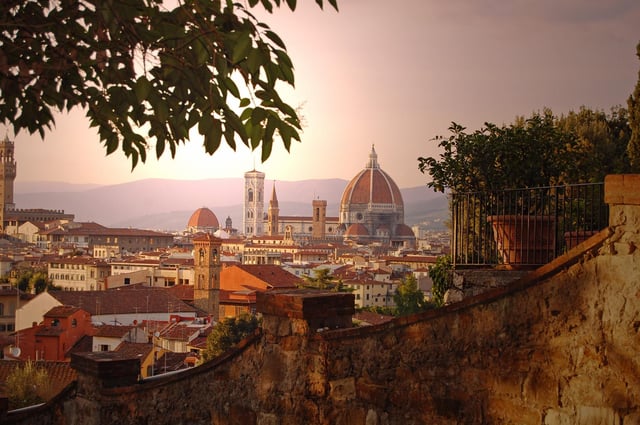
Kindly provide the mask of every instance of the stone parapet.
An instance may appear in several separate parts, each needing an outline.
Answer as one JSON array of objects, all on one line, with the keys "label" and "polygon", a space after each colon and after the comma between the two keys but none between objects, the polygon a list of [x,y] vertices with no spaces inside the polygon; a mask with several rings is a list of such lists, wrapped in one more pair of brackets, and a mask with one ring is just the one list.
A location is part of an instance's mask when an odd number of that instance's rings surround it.
[{"label": "stone parapet", "polygon": [[140,369],[140,359],[136,358],[128,358],[117,352],[90,352],[86,353],[71,354],[71,367],[77,371],[79,378],[79,383],[87,381],[97,385],[101,388],[108,388],[132,385],[139,381]]},{"label": "stone parapet", "polygon": [[[265,323],[270,322],[270,317],[277,318],[286,318],[293,321],[300,320],[306,322],[306,327],[297,327],[298,331],[292,329],[292,333],[314,332],[321,329],[328,329],[347,328],[352,326],[352,317],[355,313],[355,297],[352,293],[330,292],[323,292],[316,290],[301,290],[273,291],[257,294],[256,305],[259,312],[263,314]],[[265,332],[271,331],[265,325]],[[280,326],[278,333],[282,333],[282,326]]]}]

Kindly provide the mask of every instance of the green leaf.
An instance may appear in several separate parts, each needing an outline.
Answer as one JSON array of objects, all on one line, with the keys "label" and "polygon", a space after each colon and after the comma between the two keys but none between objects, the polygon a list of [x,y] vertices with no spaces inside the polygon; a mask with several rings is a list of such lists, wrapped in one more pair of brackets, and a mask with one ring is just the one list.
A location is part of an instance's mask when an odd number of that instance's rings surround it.
[{"label": "green leaf", "polygon": [[268,38],[281,48],[286,50],[286,48],[284,43],[280,37],[274,32],[270,30],[268,30],[264,32],[267,38]]},{"label": "green leaf", "polygon": [[251,102],[249,98],[244,98],[242,99],[241,100],[239,106],[243,108],[249,106]]},{"label": "green leaf", "polygon": [[148,95],[152,88],[151,82],[143,75],[138,78],[135,84],[134,91],[138,102],[142,102],[147,99]]},{"label": "green leaf", "polygon": [[235,44],[233,49],[232,60],[233,63],[237,63],[246,58],[248,54],[252,44],[250,35],[248,30],[240,33],[238,38]]}]

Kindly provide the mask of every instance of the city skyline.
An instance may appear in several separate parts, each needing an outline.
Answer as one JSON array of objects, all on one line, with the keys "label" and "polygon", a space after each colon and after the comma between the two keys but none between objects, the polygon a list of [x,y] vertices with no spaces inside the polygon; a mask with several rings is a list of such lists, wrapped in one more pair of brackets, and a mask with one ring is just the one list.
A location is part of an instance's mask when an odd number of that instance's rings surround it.
[{"label": "city skyline", "polygon": [[260,164],[260,154],[240,145],[236,154],[224,145],[212,158],[205,154],[199,139],[179,147],[175,160],[166,155],[159,161],[151,156],[131,173],[129,160],[119,151],[105,158],[105,151],[81,110],[56,115],[56,129],[47,131],[43,142],[38,135],[7,133],[15,142],[15,156],[18,163],[17,182],[62,181],[73,183],[113,184],[149,178],[192,180],[239,176],[253,168],[265,172],[269,180],[300,180],[337,177],[349,180],[365,165],[371,145],[375,145],[381,166],[402,187],[412,187],[427,183],[427,177],[418,171],[417,156],[438,155],[433,137],[446,134],[452,120],[473,130],[486,121],[502,124],[548,106],[558,115],[583,106],[606,110],[617,105],[624,105],[637,80],[640,63],[634,52],[639,39],[640,4],[631,0],[602,3],[595,0],[571,0],[558,4],[550,0],[505,4],[492,0],[465,2],[406,1],[399,8],[378,0],[339,2],[339,13],[327,6],[323,12],[312,2],[300,2],[295,13],[282,9],[271,15],[255,11],[285,42],[296,69],[296,90],[283,89],[283,97],[291,104],[301,106],[305,125],[301,143],[294,143],[288,155],[278,140],[269,161]]}]

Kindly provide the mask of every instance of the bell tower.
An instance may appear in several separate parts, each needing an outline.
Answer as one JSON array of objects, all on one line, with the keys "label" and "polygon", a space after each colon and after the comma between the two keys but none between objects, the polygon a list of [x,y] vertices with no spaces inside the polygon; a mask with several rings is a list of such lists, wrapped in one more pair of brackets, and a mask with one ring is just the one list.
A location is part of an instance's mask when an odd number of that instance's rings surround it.
[{"label": "bell tower", "polygon": [[317,199],[312,201],[313,214],[312,219],[312,233],[311,237],[314,239],[324,239],[325,237],[326,210],[327,206],[327,200],[322,200]]},{"label": "bell tower", "polygon": [[6,135],[4,140],[0,141],[0,228],[0,233],[4,233],[5,225],[5,216],[6,212],[15,209],[14,198],[14,183],[16,176],[16,162],[14,158],[14,142],[9,140],[8,135]]},{"label": "bell tower", "polygon": [[221,240],[207,233],[193,239],[194,249],[194,302],[195,306],[207,312],[215,322],[219,320],[219,302],[220,280],[220,271],[221,267],[220,260]]},{"label": "bell tower", "polygon": [[243,210],[243,232],[247,237],[263,235],[264,215],[264,185],[265,173],[254,170],[244,173],[245,183]]},{"label": "bell tower", "polygon": [[279,233],[278,229],[279,225],[279,208],[277,196],[274,182],[271,199],[269,203],[268,213],[267,232],[268,236],[275,236]]}]

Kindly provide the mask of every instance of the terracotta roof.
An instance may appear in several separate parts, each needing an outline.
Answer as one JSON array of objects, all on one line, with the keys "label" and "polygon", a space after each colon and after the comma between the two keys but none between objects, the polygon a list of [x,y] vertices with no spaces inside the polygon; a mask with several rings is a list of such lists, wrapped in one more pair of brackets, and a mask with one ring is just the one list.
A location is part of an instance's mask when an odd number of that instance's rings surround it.
[{"label": "terracotta roof", "polygon": [[377,313],[366,311],[356,312],[352,319],[360,322],[367,325],[376,325],[388,322],[395,318],[392,316],[384,315]]},{"label": "terracotta roof", "polygon": [[115,351],[121,354],[126,358],[134,358],[138,357],[144,359],[152,352],[153,348],[153,344],[149,343],[139,343],[123,342],[118,345],[114,351]]},{"label": "terracotta roof", "polygon": [[219,222],[216,216],[210,209],[204,207],[196,210],[191,216],[188,222],[187,227],[206,227],[219,228]]},{"label": "terracotta roof", "polygon": [[237,267],[250,274],[258,278],[275,288],[289,288],[296,287],[297,284],[301,282],[300,278],[289,272],[277,265],[250,265],[246,264],[244,265],[236,265],[231,267]]},{"label": "terracotta roof", "polygon": [[121,338],[131,331],[136,326],[127,326],[105,325],[96,326],[96,330],[94,336],[101,337]]},{"label": "terracotta roof", "polygon": [[43,317],[48,317],[61,318],[68,317],[72,315],[81,309],[74,306],[65,305],[61,306],[57,306],[52,308],[46,313],[45,313]]},{"label": "terracotta roof", "polygon": [[156,288],[137,285],[120,287],[103,291],[50,291],[48,293],[64,305],[77,306],[89,312],[92,316],[108,314],[147,313],[167,313],[169,308],[171,312],[197,312],[195,308],[185,303],[163,288]]},{"label": "terracotta roof", "polygon": [[166,288],[167,291],[177,298],[182,300],[186,302],[193,301],[194,297],[194,289],[193,285],[186,285],[176,285]]}]

